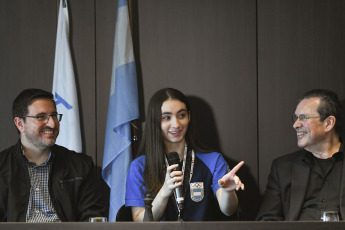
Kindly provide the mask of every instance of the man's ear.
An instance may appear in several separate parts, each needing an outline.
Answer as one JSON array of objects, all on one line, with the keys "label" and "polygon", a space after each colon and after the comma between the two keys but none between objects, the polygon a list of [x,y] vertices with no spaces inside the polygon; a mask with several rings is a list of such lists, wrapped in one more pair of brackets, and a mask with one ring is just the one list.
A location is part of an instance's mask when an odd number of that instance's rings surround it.
[{"label": "man's ear", "polygon": [[16,117],[14,118],[14,122],[16,126],[19,131],[19,132],[23,133],[24,131],[24,120],[22,118]]},{"label": "man's ear", "polygon": [[330,116],[325,119],[325,123],[326,127],[325,127],[327,132],[330,131],[335,127],[336,119],[334,116]]}]

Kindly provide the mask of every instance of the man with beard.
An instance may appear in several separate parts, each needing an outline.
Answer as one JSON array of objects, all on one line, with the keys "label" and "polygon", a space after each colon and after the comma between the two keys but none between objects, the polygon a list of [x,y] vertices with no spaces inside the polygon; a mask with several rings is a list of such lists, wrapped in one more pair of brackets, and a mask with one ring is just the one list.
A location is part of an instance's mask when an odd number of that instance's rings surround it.
[{"label": "man with beard", "polygon": [[59,133],[59,126],[63,115],[57,113],[52,93],[38,89],[25,89],[13,100],[12,113],[15,125],[20,135],[19,141],[14,145],[0,153],[0,221],[17,222],[50,222],[73,221],[88,221],[89,217],[98,216],[104,216],[106,212],[101,194],[98,189],[94,165],[90,156],[75,152],[54,144]]},{"label": "man with beard", "polygon": [[316,89],[305,93],[299,100],[293,119],[294,123],[292,127],[296,130],[298,147],[304,148],[298,151],[278,158],[273,161],[264,198],[257,216],[256,220],[301,220],[305,221],[314,220],[320,221],[321,215],[321,211],[337,211],[341,220],[345,217],[345,171],[345,167],[343,157],[343,145],[340,138],[341,130],[341,105],[337,96],[334,92],[320,89]]}]

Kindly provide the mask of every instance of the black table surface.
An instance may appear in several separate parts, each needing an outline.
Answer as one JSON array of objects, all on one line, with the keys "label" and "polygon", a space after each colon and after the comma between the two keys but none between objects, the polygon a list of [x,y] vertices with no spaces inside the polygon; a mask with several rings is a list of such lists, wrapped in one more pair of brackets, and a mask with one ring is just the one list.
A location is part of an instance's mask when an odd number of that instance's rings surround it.
[{"label": "black table surface", "polygon": [[232,222],[155,222],[135,223],[131,222],[103,223],[75,222],[53,223],[16,223],[12,222],[6,223],[0,223],[0,230],[47,230],[45,229],[54,230],[126,230],[199,230],[271,230],[275,229],[284,230],[290,229],[297,230],[308,230],[343,229],[345,230],[345,222],[302,222],[298,221],[288,222],[270,222],[240,221],[236,222],[230,221]]}]

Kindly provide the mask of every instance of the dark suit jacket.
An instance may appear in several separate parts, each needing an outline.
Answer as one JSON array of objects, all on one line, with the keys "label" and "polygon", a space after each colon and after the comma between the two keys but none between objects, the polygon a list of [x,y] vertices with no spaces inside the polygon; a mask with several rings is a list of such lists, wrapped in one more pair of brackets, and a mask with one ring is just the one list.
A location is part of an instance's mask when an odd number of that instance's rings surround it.
[{"label": "dark suit jacket", "polygon": [[[273,161],[270,174],[268,178],[268,182],[265,195],[256,218],[256,220],[284,220],[291,221],[298,220],[300,215],[301,211],[303,205],[308,183],[310,168],[304,159],[307,151],[303,149],[298,151],[278,158]],[[345,176],[341,178],[340,201],[340,215],[345,218]],[[344,164],[345,160],[343,160],[343,175],[345,175],[345,166]],[[342,147],[340,151],[342,151]]]}]

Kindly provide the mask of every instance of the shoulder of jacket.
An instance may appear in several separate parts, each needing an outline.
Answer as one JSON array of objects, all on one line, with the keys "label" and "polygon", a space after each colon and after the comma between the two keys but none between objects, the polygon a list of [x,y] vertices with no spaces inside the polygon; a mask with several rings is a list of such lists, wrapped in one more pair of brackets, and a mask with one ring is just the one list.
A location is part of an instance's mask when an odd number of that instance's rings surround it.
[{"label": "shoulder of jacket", "polygon": [[93,162],[92,158],[84,153],[78,153],[74,151],[68,149],[62,146],[56,145],[55,144],[52,148],[52,153],[54,161],[55,160],[61,161],[65,161],[71,163],[82,164],[84,163],[89,164],[93,164]]},{"label": "shoulder of jacket", "polygon": [[282,162],[295,161],[303,159],[305,155],[306,151],[304,149],[300,149],[300,150],[287,154],[284,155],[276,158],[275,160],[274,158],[274,162]]}]

